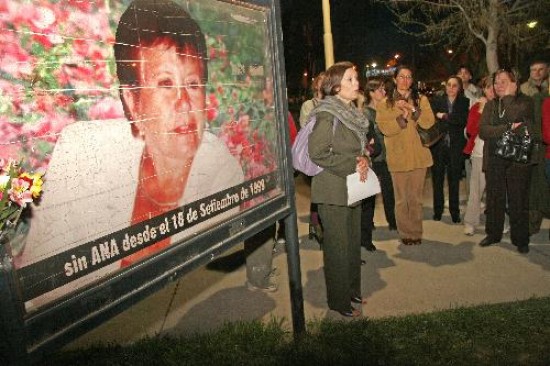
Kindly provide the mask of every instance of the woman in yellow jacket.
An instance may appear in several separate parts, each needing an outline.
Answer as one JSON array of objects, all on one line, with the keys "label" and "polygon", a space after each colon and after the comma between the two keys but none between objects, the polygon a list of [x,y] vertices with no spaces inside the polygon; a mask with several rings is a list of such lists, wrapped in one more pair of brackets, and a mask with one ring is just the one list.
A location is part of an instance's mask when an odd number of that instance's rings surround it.
[{"label": "woman in yellow jacket", "polygon": [[425,96],[421,96],[412,88],[413,82],[412,68],[402,65],[397,68],[394,74],[395,90],[388,92],[386,99],[377,105],[377,119],[379,128],[383,135],[386,149],[388,169],[391,173],[395,195],[395,212],[397,227],[401,240],[406,245],[421,244],[422,234],[423,202],[423,190],[427,168],[433,165],[430,150],[422,145],[416,128],[417,124],[424,128],[429,128],[434,124],[435,120],[429,101]]}]

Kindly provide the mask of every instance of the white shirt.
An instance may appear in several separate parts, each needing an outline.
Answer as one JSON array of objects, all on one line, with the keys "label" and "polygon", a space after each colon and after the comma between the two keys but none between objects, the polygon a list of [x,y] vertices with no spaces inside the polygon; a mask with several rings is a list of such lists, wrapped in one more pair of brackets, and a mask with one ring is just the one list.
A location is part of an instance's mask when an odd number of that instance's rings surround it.
[{"label": "white shirt", "polygon": [[[56,145],[44,179],[43,193],[40,205],[34,208],[30,231],[26,239],[26,244],[21,253],[13,259],[18,269],[130,226],[136,193],[141,158],[144,146],[143,141],[132,137],[129,121],[123,120],[78,122],[67,126],[63,131]],[[181,206],[243,182],[244,178],[240,165],[230,153],[223,142],[206,130],[194,159],[184,194],[179,202]],[[113,272],[121,267],[117,261],[41,296],[25,304],[30,308],[51,300]],[[172,244],[234,214],[236,210],[231,210],[172,236]]]}]

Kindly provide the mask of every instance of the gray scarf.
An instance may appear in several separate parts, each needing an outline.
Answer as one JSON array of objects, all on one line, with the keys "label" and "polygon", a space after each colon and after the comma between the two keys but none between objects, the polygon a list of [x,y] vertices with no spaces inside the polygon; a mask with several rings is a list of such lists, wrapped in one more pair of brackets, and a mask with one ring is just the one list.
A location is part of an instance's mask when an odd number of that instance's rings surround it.
[{"label": "gray scarf", "polygon": [[367,142],[367,133],[369,129],[369,121],[365,115],[357,108],[352,104],[347,104],[335,96],[327,96],[322,99],[316,107],[312,110],[311,115],[321,112],[327,112],[333,115],[349,129],[355,133],[360,138],[362,154],[364,152]]}]

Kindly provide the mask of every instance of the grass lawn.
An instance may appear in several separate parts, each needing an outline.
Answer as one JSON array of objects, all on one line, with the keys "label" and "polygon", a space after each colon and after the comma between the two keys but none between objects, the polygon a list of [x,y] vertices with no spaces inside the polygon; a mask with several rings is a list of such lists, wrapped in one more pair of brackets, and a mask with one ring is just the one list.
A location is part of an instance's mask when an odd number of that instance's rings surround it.
[{"label": "grass lawn", "polygon": [[259,322],[227,324],[215,332],[188,337],[160,337],[144,339],[129,346],[109,345],[99,345],[91,348],[58,353],[43,361],[43,365],[132,365],[379,365],[511,365],[550,366],[550,297],[545,297],[510,303],[463,308],[425,314],[371,320],[366,318],[350,321],[321,321],[309,323],[305,334],[297,338],[276,319],[265,325]]}]

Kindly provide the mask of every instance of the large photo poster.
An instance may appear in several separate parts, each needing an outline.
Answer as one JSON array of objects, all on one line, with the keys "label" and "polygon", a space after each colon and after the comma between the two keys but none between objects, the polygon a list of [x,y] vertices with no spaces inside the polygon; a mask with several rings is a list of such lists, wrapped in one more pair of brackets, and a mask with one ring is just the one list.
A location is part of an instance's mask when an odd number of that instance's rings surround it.
[{"label": "large photo poster", "polygon": [[278,133],[273,99],[274,85],[269,29],[265,10],[242,3],[238,5],[218,0],[175,1],[161,0],[85,0],[11,1],[1,0],[0,5],[0,160],[16,160],[28,170],[44,172],[43,195],[22,222],[10,246],[26,310],[32,311],[138,263],[174,245],[184,245],[187,239],[229,220],[281,193],[279,166],[281,138]]}]

